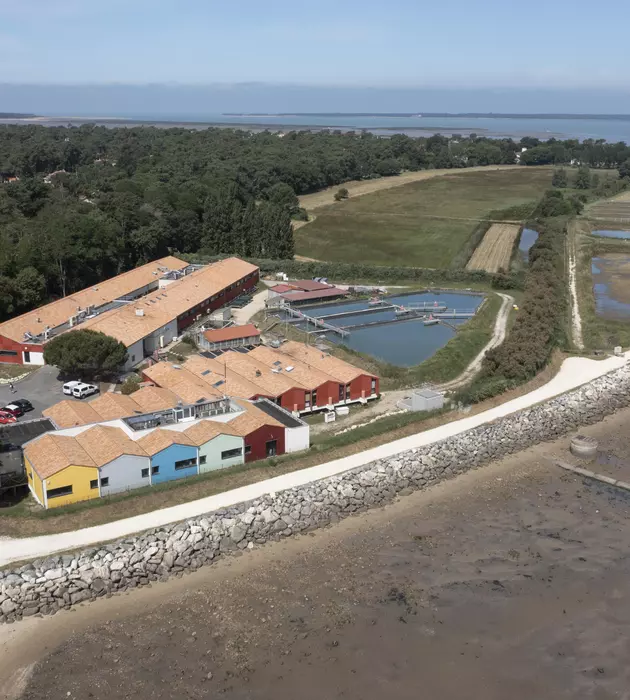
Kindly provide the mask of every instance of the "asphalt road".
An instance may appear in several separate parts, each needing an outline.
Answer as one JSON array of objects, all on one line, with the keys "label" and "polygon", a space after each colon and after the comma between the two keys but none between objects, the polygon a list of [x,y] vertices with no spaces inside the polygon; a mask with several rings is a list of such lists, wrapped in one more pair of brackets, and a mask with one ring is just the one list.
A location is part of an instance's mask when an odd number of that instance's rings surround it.
[{"label": "asphalt road", "polygon": [[43,366],[32,373],[27,377],[14,384],[15,393],[12,393],[8,385],[0,385],[0,406],[6,406],[14,400],[21,398],[29,400],[35,409],[18,420],[20,421],[30,420],[42,417],[42,411],[67,397],[63,395],[62,390],[63,381],[57,379],[58,371],[55,367]]}]

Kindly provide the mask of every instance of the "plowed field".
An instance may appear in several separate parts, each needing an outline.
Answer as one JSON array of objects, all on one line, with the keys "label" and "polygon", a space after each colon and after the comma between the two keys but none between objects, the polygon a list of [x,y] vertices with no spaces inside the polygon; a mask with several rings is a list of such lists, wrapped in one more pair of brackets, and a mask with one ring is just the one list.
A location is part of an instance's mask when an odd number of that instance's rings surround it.
[{"label": "plowed field", "polygon": [[482,270],[492,273],[496,272],[501,268],[507,269],[509,265],[512,251],[520,230],[520,225],[504,224],[493,224],[489,228],[481,242],[471,257],[467,265],[467,269],[474,270]]}]

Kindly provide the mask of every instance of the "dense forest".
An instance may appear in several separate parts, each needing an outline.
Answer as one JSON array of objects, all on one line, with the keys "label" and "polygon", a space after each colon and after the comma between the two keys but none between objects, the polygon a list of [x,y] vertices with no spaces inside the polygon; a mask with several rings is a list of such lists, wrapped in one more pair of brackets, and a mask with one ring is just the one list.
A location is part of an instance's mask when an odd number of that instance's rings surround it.
[{"label": "dense forest", "polygon": [[[555,142],[522,141],[436,136],[416,139],[398,134],[386,139],[366,133],[294,132],[283,135],[226,129],[191,130],[183,128],[163,129],[148,127],[110,129],[91,125],[52,128],[32,125],[0,126],[0,320],[33,307],[44,301],[67,294],[169,252],[210,255],[230,254],[269,259],[290,259],[293,255],[292,218],[303,216],[296,196],[350,180],[394,175],[406,170],[512,163],[523,147],[529,148],[522,156],[556,146]],[[579,161],[595,167],[612,167],[630,160],[630,150],[623,144],[563,142],[565,162]]]}]

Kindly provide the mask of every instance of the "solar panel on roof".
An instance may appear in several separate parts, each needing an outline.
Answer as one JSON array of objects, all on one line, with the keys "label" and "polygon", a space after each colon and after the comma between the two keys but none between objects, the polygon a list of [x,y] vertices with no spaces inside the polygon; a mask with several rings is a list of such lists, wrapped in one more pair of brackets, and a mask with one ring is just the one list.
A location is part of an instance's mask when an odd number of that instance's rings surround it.
[{"label": "solar panel on roof", "polygon": [[280,366],[282,364],[280,360],[273,362],[274,367],[275,366]]}]

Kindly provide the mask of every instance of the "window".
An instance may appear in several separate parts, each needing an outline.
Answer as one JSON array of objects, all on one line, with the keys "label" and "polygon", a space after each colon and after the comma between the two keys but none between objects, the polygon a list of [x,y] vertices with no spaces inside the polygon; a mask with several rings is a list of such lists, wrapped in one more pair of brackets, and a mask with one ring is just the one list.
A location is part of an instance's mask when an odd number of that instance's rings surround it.
[{"label": "window", "polygon": [[145,468],[141,470],[141,474],[142,478],[148,478],[149,476],[149,468]]},{"label": "window", "polygon": [[315,407],[317,404],[317,389],[316,389],[312,391],[312,403]]},{"label": "window", "polygon": [[96,479],[90,481],[90,489],[97,489],[99,484],[98,479]]},{"label": "window", "polygon": [[351,388],[350,384],[347,384],[346,387],[346,399],[350,399],[351,397]]},{"label": "window", "polygon": [[197,462],[196,457],[191,459],[187,459],[178,461],[175,462],[175,470],[180,470],[188,468],[192,466],[196,466]]},{"label": "window", "polygon": [[241,456],[243,451],[242,452],[242,448],[237,448],[233,449],[227,450],[221,453],[221,459],[223,460]]},{"label": "window", "polygon": [[106,478],[101,478],[100,483],[102,488],[103,487],[107,487],[109,484],[109,477],[104,477]]},{"label": "window", "polygon": [[206,456],[204,455],[199,458],[199,464],[201,465],[205,465],[206,463]]},{"label": "window", "polygon": [[131,362],[135,362],[135,355],[131,355]]},{"label": "window", "polygon": [[246,445],[245,448],[245,455],[247,455],[251,454],[252,451],[252,447],[250,445]]},{"label": "window", "polygon": [[26,363],[30,363],[31,359],[30,358],[30,351],[24,351],[23,356],[24,354],[24,362]]},{"label": "window", "polygon": [[151,470],[151,474],[154,475],[159,474],[160,467],[158,466],[153,466]]},{"label": "window", "polygon": [[277,453],[277,440],[272,440],[267,442],[266,443],[266,454],[268,457],[275,456]]},{"label": "window", "polygon": [[310,407],[311,401],[311,393],[309,392],[305,392],[305,407],[308,408]]},{"label": "window", "polygon": [[68,486],[60,487],[59,488],[47,490],[46,494],[48,499],[69,495],[73,494],[73,489],[72,484]]},{"label": "window", "polygon": [[16,351],[4,350],[0,350],[0,356],[17,356],[18,353]]},{"label": "window", "polygon": [[372,378],[371,383],[371,392],[373,395],[376,391],[376,379],[374,378]]},{"label": "window", "polygon": [[344,399],[344,389],[343,385],[339,385],[339,401],[343,401]]}]

